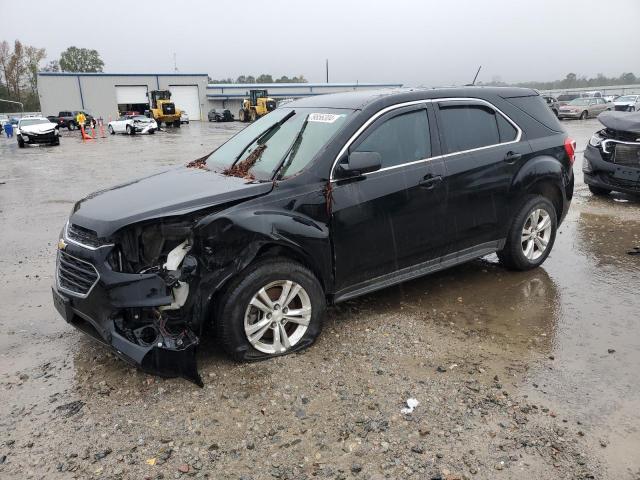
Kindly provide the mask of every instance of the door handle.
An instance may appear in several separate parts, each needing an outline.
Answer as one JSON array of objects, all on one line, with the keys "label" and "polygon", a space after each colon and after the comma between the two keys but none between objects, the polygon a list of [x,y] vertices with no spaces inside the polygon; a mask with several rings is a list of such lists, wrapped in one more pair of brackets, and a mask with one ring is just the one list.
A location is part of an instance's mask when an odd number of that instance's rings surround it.
[{"label": "door handle", "polygon": [[419,186],[424,189],[432,189],[441,182],[443,181],[443,180],[442,176],[438,175],[439,176],[434,176],[431,174],[429,174],[424,177],[422,181],[419,182]]},{"label": "door handle", "polygon": [[504,158],[504,161],[511,164],[514,163],[522,158],[522,154],[511,151],[510,151],[508,152],[507,152]]}]

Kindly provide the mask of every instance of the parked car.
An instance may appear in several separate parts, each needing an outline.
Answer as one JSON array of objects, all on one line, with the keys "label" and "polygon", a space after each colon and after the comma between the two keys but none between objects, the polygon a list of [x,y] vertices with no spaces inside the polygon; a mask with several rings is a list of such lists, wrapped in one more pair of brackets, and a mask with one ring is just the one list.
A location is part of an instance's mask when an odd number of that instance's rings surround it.
[{"label": "parked car", "polygon": [[59,241],[54,304],[65,320],[112,348],[121,356],[151,372],[183,376],[201,384],[193,353],[206,326],[212,328],[223,348],[237,361],[265,359],[304,349],[312,344],[321,330],[327,306],[496,252],[502,265],[519,271],[541,266],[553,247],[557,229],[567,213],[573,194],[575,145],[536,91],[517,88],[466,87],[458,88],[341,93],[299,99],[260,118],[208,155],[177,168],[95,193],[76,203]]},{"label": "parked car", "polygon": [[616,99],[613,104],[616,111],[624,111],[631,112],[640,111],[640,95],[624,95],[626,96],[621,96]]},{"label": "parked car", "polygon": [[558,118],[562,119],[567,118],[581,119],[582,120],[593,117],[606,110],[612,110],[612,104],[607,102],[601,98],[578,98],[561,107],[560,106]]},{"label": "parked car", "polygon": [[589,141],[584,154],[583,167],[584,180],[593,194],[598,195],[606,195],[613,191],[640,194],[640,112],[628,113],[616,111],[601,113],[598,118],[605,128],[595,133]]},{"label": "parked car", "polygon": [[51,122],[45,117],[29,117],[19,119],[15,133],[19,148],[23,148],[28,144],[39,144],[60,145],[60,140],[59,127],[55,124]]},{"label": "parked car", "polygon": [[545,101],[556,117],[558,117],[559,113],[559,109],[560,107],[558,101],[555,97],[548,95],[541,95],[542,97]]},{"label": "parked car", "polygon": [[180,122],[181,124],[185,124],[183,123],[189,124],[189,117],[187,112],[183,110],[181,111]]},{"label": "parked car", "polygon": [[603,95],[601,91],[585,91],[587,92],[582,92],[581,95],[582,98],[603,98]]},{"label": "parked car", "polygon": [[560,94],[557,98],[558,103],[559,107],[561,107],[567,104],[571,101],[576,99],[581,98],[581,95],[576,93],[567,93],[563,94]]},{"label": "parked car", "polygon": [[[77,114],[81,111],[60,111],[57,116],[50,116],[46,117],[53,123],[55,123],[61,128],[66,128],[71,131],[79,128],[76,119]],[[88,127],[91,126],[95,127],[96,122],[92,115],[82,111],[86,118],[84,127]]]},{"label": "parked car", "polygon": [[216,122],[227,122],[235,120],[234,116],[229,109],[225,109],[221,110],[211,109],[208,113],[208,118],[209,122],[215,121]]},{"label": "parked car", "polygon": [[109,122],[107,128],[110,134],[113,135],[117,133],[125,133],[129,135],[133,135],[139,133],[146,134],[144,133],[154,134],[158,128],[156,121],[152,118],[147,117],[143,115],[123,115],[116,120]]}]

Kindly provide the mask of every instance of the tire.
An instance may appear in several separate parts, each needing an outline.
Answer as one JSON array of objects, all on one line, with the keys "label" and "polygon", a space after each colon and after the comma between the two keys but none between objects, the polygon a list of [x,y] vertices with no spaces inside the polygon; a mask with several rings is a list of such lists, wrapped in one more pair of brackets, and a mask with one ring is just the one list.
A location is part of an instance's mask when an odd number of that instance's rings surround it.
[{"label": "tire", "polygon": [[246,120],[246,115],[244,109],[240,109],[239,112],[239,121],[241,122],[245,122]]},{"label": "tire", "polygon": [[17,138],[18,146],[20,148],[25,148],[25,144],[24,140],[20,137]]},{"label": "tire", "polygon": [[76,129],[76,125],[75,122],[69,122],[67,127],[69,131],[74,131]]},{"label": "tire", "polygon": [[[497,253],[500,262],[508,269],[523,271],[538,267],[544,262],[551,251],[555,240],[557,228],[557,214],[551,201],[544,197],[537,195],[528,195],[512,221],[504,248]],[[541,232],[532,236],[531,224],[541,225],[545,218],[542,214],[538,215],[538,212],[544,212],[548,218],[548,230],[546,226]],[[523,242],[525,229],[529,230],[530,237]],[[539,247],[546,242],[543,250]],[[534,216],[537,220],[531,221]]]},{"label": "tire", "polygon": [[131,125],[126,125],[126,131],[127,135],[132,135],[134,134],[133,127],[132,129]]},{"label": "tire", "polygon": [[60,145],[60,141],[59,137],[51,143],[51,146],[58,146]]},{"label": "tire", "polygon": [[148,133],[151,135],[155,134],[155,129],[150,129]]},{"label": "tire", "polygon": [[181,127],[181,123],[180,120],[177,120],[173,122],[173,126],[176,128],[180,128]]},{"label": "tire", "polygon": [[257,114],[255,110],[251,110],[250,117],[250,121],[253,122],[257,119]]},{"label": "tire", "polygon": [[108,131],[111,135],[115,135],[115,132],[112,126],[110,125],[108,125]]},{"label": "tire", "polygon": [[588,185],[588,187],[592,194],[593,194],[597,196],[605,196],[610,194],[612,190],[610,189],[603,188],[590,185]]},{"label": "tire", "polygon": [[[219,341],[226,352],[236,361],[257,361],[283,355],[304,349],[313,343],[321,331],[326,309],[325,295],[320,284],[312,272],[302,265],[284,258],[271,258],[250,266],[237,277],[222,293],[214,320]],[[284,307],[280,309],[277,303],[279,296],[283,294],[283,287],[275,284],[289,281],[302,288],[289,303],[299,310],[307,304],[312,309],[305,319],[299,317],[305,324],[280,318],[287,313]],[[264,287],[272,302],[271,308],[266,307],[271,313],[267,313],[250,304]],[[254,335],[254,343],[249,340],[247,329],[258,324],[265,324]],[[289,339],[291,345],[287,348],[285,338]],[[283,328],[287,335],[281,337]],[[276,338],[283,338],[278,344]]]},{"label": "tire", "polygon": [[629,108],[629,112],[635,112],[636,110],[636,108],[632,106],[632,107]]},{"label": "tire", "polygon": [[583,111],[579,118],[581,119],[579,120],[586,120],[588,117],[588,111]]}]

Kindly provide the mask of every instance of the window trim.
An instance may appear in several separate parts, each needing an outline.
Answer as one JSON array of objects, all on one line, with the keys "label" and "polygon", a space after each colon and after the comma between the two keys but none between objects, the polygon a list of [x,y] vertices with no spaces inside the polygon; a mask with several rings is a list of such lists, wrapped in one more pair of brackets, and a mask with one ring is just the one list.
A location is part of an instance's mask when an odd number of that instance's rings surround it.
[{"label": "window trim", "polygon": [[[382,168],[368,174],[370,175],[398,168],[449,157],[506,145],[517,143],[521,141],[523,132],[519,125],[506,114],[489,101],[483,99],[472,97],[446,97],[448,98],[426,99],[401,103],[392,105],[380,110],[370,117],[347,141],[340,150],[333,162],[331,169],[329,181],[334,182],[340,181],[334,175],[339,161],[350,147],[367,128],[381,116],[396,109],[415,105],[424,104],[426,108],[430,104],[455,101],[471,103],[477,102],[488,106],[504,117],[516,130],[517,134],[514,140],[461,151],[438,155],[393,166]],[[438,125],[438,132],[440,133],[440,126]]]}]

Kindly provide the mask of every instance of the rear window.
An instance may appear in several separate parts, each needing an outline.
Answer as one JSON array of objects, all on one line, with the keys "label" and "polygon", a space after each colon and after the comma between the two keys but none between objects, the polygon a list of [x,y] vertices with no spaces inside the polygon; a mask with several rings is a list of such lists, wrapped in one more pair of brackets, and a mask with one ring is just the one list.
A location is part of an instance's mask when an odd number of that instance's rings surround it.
[{"label": "rear window", "polygon": [[447,148],[447,153],[451,153],[473,149],[493,145],[500,143],[500,137],[498,127],[493,109],[479,105],[440,105],[440,114],[442,121],[442,126]]},{"label": "rear window", "polygon": [[557,132],[563,132],[563,128],[551,109],[547,105],[545,101],[538,95],[533,96],[506,98],[504,99],[531,117],[538,122],[550,129]]}]

